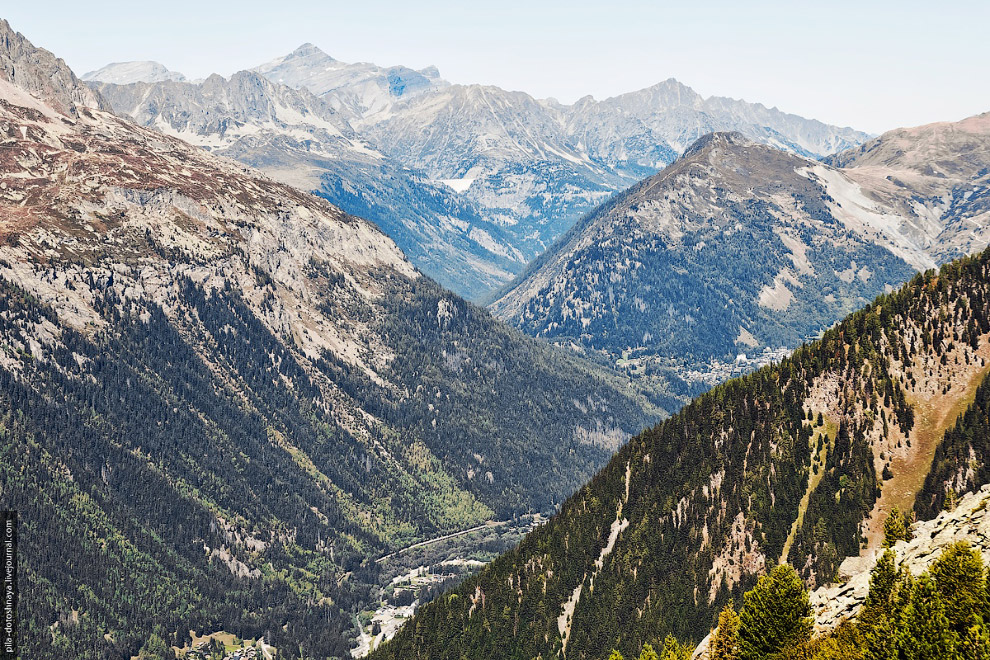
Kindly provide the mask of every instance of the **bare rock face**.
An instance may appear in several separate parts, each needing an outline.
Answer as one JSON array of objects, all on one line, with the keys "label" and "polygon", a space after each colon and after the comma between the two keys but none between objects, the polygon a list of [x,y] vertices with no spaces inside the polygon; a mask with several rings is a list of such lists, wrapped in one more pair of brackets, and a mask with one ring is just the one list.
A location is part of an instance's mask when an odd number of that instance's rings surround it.
[{"label": "bare rock face", "polygon": [[[946,548],[960,541],[965,542],[982,553],[985,563],[990,561],[990,517],[987,512],[987,505],[990,500],[990,483],[976,491],[965,495],[953,510],[939,514],[937,518],[912,525],[913,540],[898,542],[893,548],[897,563],[906,567],[916,576],[927,571]],[[824,586],[811,593],[810,598],[815,618],[816,634],[836,628],[843,620],[854,617],[864,602],[869,591],[870,574],[883,552],[879,549],[867,556],[850,558],[843,562],[839,573],[847,579],[841,584]]]},{"label": "bare rock face", "polygon": [[109,105],[96,93],[88,88],[79,81],[63,60],[46,50],[35,47],[20,34],[14,31],[6,20],[0,19],[0,78],[26,90],[50,104],[56,110],[75,117],[80,106],[109,111]]}]

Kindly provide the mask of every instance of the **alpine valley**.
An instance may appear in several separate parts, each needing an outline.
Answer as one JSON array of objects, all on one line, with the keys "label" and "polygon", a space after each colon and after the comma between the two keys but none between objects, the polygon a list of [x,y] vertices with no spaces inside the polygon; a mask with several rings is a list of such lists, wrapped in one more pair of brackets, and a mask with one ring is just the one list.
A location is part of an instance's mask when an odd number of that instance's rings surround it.
[{"label": "alpine valley", "polygon": [[424,276],[377,227],[314,197],[194,146],[113,115],[102,95],[80,83],[62,61],[35,47],[3,21],[0,25],[0,415],[0,487],[4,507],[20,513],[20,638],[24,657],[130,658],[152,635],[183,647],[197,634],[224,630],[277,648],[281,657],[347,657],[360,629],[353,616],[377,599],[382,565],[371,560],[418,541],[553,508],[599,468],[623,440],[662,413],[610,372],[512,330]]},{"label": "alpine valley", "polygon": [[990,659],[990,228],[990,114],[870,136],[739,100],[702,96],[672,79],[636,92],[566,104],[492,86],[451,84],[436,69],[339,62],[311,44],[249,70],[195,81],[154,61],[116,62],[77,78],[67,64],[0,21],[0,510],[18,513],[18,640],[21,658],[101,660],[688,660],[980,660]]}]

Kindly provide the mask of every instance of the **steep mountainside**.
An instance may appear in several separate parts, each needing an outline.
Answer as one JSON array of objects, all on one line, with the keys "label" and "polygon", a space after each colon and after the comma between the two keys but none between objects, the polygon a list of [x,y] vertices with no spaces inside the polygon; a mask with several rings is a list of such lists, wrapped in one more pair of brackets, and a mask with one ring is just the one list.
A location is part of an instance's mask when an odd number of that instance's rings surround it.
[{"label": "steep mountainside", "polygon": [[543,251],[582,215],[613,194],[672,162],[685,147],[712,130],[737,130],[759,141],[816,158],[859,144],[869,136],[851,129],[834,127],[745,102],[715,97],[706,99],[673,80],[647,89],[598,102],[588,97],[571,106],[535,99],[528,94],[482,85],[448,85],[433,68],[419,72],[401,67],[385,69],[365,64],[355,65],[340,63],[308,43],[292,53],[255,69],[270,79],[294,87],[305,87],[341,111],[355,128],[375,142],[386,155],[437,180],[446,182],[510,232],[528,261]]},{"label": "steep mountainside", "polygon": [[603,351],[613,359],[628,358],[647,372],[671,368],[679,378],[714,383],[727,373],[737,353],[756,354],[781,347],[792,348],[874,296],[907,279],[912,273],[984,247],[990,240],[990,179],[990,125],[982,117],[959,124],[966,144],[934,140],[938,147],[908,140],[894,147],[905,163],[926,161],[936,147],[946,163],[959,147],[968,155],[952,166],[951,176],[916,172],[896,163],[857,165],[852,156],[835,157],[836,164],[851,163],[841,169],[751,142],[738,134],[715,134],[698,141],[677,162],[613,199],[582,220],[490,306],[495,313],[530,334]]},{"label": "steep mountainside", "polygon": [[989,251],[918,276],[896,293],[883,296],[778,364],[714,388],[662,423],[630,441],[594,479],[565,503],[560,514],[451,594],[427,606],[372,658],[604,658],[612,647],[633,658],[645,642],[655,643],[670,632],[687,641],[706,636],[718,610],[753,584],[759,574],[779,561],[790,561],[811,587],[832,581],[843,558],[873,551],[883,539],[881,526],[892,507],[910,511],[945,430],[971,403],[990,368],[990,255]]},{"label": "steep mountainside", "polygon": [[244,71],[225,79],[215,74],[200,84],[168,82],[119,85],[105,83],[94,85],[120,115],[126,114],[139,123],[258,168],[280,180],[314,192],[351,213],[372,220],[392,238],[419,269],[458,293],[475,299],[501,285],[522,269],[523,256],[499,226],[485,220],[477,209],[450,190],[396,164],[355,133],[340,113],[307,91],[276,84],[258,74]]},{"label": "steep mountainside", "polygon": [[139,82],[151,83],[167,81],[186,82],[186,77],[181,73],[168,70],[164,65],[153,61],[133,61],[127,62],[111,63],[97,70],[86,73],[80,78],[84,81],[96,81],[121,85]]},{"label": "steep mountainside", "polygon": [[656,416],[652,408],[625,392],[607,373],[520,335],[422,276],[379,229],[297,189],[81,102],[104,105],[100,96],[79,84],[63,64],[0,22],[0,101],[0,437],[0,506],[21,511],[21,637],[24,657],[129,658],[155,626],[181,646],[189,630],[226,630],[245,638],[263,636],[287,655],[345,656],[354,633],[350,612],[367,604],[378,567],[369,559],[404,543],[558,503],[601,464],[626,435]]}]

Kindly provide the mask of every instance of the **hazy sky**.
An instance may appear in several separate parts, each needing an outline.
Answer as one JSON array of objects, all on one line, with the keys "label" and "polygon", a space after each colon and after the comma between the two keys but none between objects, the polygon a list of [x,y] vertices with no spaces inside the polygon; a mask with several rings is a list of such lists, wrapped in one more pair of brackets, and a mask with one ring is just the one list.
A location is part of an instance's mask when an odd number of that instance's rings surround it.
[{"label": "hazy sky", "polygon": [[588,93],[600,99],[674,77],[703,94],[731,96],[830,122],[876,132],[899,126],[958,119],[990,109],[990,1],[811,1],[767,2],[689,0],[682,2],[556,0],[442,1],[165,0],[158,2],[95,0],[4,0],[1,15],[33,42],[62,56],[79,75],[113,61],[153,59],[192,78],[249,68],[311,41],[338,60],[421,67],[435,63],[445,78],[456,83],[486,83],[570,102]]}]

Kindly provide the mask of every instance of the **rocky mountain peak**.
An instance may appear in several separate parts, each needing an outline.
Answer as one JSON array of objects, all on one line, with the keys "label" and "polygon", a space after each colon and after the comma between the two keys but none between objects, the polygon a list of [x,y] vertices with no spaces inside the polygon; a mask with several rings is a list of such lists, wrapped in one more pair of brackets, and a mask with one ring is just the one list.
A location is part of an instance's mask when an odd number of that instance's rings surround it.
[{"label": "rocky mountain peak", "polygon": [[290,53],[286,58],[305,58],[318,57],[334,61],[334,58],[315,45],[309,42],[308,42],[301,45]]},{"label": "rocky mountain peak", "polygon": [[94,81],[118,84],[128,84],[138,82],[151,83],[169,81],[182,82],[186,81],[186,77],[181,73],[169,70],[163,64],[153,61],[132,61],[111,63],[97,70],[84,74],[81,79],[88,82]]},{"label": "rocky mountain peak", "polygon": [[756,143],[737,131],[712,132],[701,137],[685,150],[682,158],[687,159],[704,152],[709,152],[720,147],[745,147],[756,146]]},{"label": "rocky mountain peak", "polygon": [[56,57],[47,50],[35,47],[23,35],[14,31],[6,20],[0,18],[0,79],[5,80],[37,97],[61,113],[75,117],[80,106],[109,111],[109,106],[101,96],[81,83],[62,59]]}]

